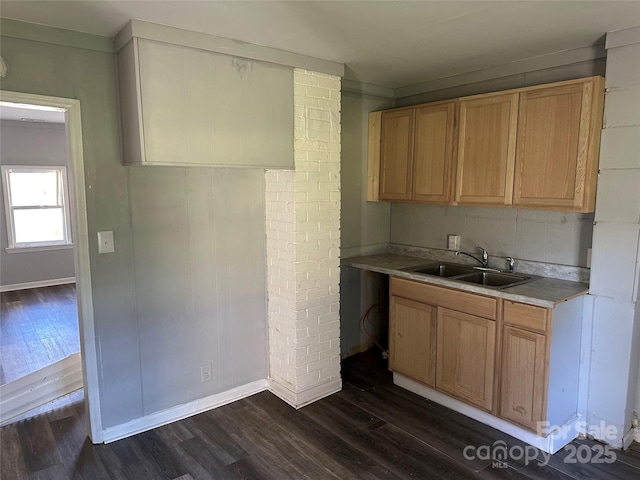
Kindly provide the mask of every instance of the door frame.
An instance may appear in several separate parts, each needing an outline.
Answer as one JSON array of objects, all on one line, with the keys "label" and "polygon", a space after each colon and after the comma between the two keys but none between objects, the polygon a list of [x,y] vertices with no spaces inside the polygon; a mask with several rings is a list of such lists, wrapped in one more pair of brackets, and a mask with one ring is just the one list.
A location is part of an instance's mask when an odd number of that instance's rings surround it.
[{"label": "door frame", "polygon": [[75,245],[74,249],[79,331],[82,362],[85,405],[87,416],[88,435],[93,443],[103,443],[98,368],[92,294],[86,198],[80,100],[74,99],[0,90],[0,104],[24,104],[58,108],[65,113],[65,122],[70,160],[71,180],[68,186],[72,206],[71,219],[72,233]]}]

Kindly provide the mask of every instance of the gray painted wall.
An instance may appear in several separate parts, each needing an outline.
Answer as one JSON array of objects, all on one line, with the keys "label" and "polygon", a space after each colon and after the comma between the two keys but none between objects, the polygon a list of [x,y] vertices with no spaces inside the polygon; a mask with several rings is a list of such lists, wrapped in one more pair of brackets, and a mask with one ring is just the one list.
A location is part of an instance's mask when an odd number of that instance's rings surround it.
[{"label": "gray painted wall", "polygon": [[432,248],[447,249],[447,234],[458,234],[462,236],[461,249],[468,252],[476,252],[475,244],[482,245],[493,256],[509,256],[519,259],[574,266],[587,267],[587,249],[591,247],[594,215],[522,209],[411,205],[412,204],[392,204],[391,215],[391,243]]},{"label": "gray painted wall", "polygon": [[[122,166],[118,128],[115,61],[114,54],[2,36],[1,53],[10,67],[1,87],[7,90],[80,99],[81,105],[92,284],[102,408],[103,428],[113,426],[173,405],[180,404],[266,376],[266,319],[264,277],[264,220],[262,171],[193,170]],[[96,231],[114,231],[115,254],[97,255]],[[200,384],[200,365],[213,363],[214,381]],[[41,27],[45,38],[50,29]]]},{"label": "gray painted wall", "polygon": [[[392,107],[391,100],[372,96],[343,92],[341,117],[342,127],[341,182],[342,207],[341,216],[341,257],[345,257],[373,253],[385,250],[389,241],[390,207],[388,203],[366,201],[367,173],[368,113],[373,111]],[[343,358],[367,349],[371,346],[371,342],[361,328],[360,320],[367,308],[377,302],[382,279],[377,275],[344,266],[341,270],[341,300],[340,307],[341,329],[341,353]],[[370,328],[375,335],[379,329],[378,310],[372,313]]]},{"label": "gray painted wall", "polygon": [[[68,166],[67,138],[64,124],[45,124],[3,120],[0,124],[0,165]],[[66,278],[75,276],[73,248],[42,251],[29,251],[9,253],[5,250],[8,246],[7,226],[5,215],[4,195],[0,195],[0,268],[1,272],[0,283],[3,286]]]},{"label": "gray painted wall", "polygon": [[[464,82],[465,75],[456,76],[456,81],[461,84],[454,87],[428,91],[415,95],[399,97],[395,100],[397,107],[449,99],[459,97],[487,93],[516,88],[598,75],[604,76],[606,67],[606,58],[598,58],[588,61],[581,61],[565,65],[548,68],[476,82]],[[475,78],[475,72],[471,72],[468,77]]]}]

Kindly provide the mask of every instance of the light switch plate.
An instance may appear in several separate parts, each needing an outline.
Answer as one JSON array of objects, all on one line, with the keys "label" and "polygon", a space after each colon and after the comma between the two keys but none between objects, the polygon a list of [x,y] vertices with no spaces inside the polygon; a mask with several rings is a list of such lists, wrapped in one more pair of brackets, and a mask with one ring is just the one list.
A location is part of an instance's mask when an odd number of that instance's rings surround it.
[{"label": "light switch plate", "polygon": [[448,244],[447,248],[450,250],[454,250],[456,251],[460,249],[460,245],[461,239],[460,235],[448,235]]},{"label": "light switch plate", "polygon": [[98,254],[111,253],[115,252],[114,247],[113,231],[102,231],[97,233],[98,237]]},{"label": "light switch plate", "polygon": [[592,250],[592,248],[588,248],[587,251],[587,255],[586,264],[587,268],[591,268]]}]

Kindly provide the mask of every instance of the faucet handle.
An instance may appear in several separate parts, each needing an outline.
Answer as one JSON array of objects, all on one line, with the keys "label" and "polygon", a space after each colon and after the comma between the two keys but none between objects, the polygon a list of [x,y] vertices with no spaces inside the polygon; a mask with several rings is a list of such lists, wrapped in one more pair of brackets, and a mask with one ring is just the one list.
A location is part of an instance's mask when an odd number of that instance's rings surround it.
[{"label": "faucet handle", "polygon": [[509,273],[513,273],[514,269],[514,262],[515,262],[514,258],[510,257],[505,257],[505,259],[508,263],[509,267]]},{"label": "faucet handle", "polygon": [[488,254],[486,249],[481,246],[477,244],[474,246],[482,251],[482,257],[485,264],[487,263],[488,259]]}]

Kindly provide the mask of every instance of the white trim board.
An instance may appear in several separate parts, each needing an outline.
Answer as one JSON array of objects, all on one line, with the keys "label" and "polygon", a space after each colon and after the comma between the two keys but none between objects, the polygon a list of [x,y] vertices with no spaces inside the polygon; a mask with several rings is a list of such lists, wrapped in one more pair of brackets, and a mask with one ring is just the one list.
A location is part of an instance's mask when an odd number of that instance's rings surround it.
[{"label": "white trim board", "polygon": [[11,19],[2,18],[0,21],[0,29],[3,36],[47,43],[110,53],[114,53],[114,46],[111,38],[70,30]]},{"label": "white trim board", "polygon": [[141,433],[212,409],[220,407],[267,390],[294,408],[298,409],[341,390],[342,386],[341,380],[329,382],[296,394],[276,383],[271,379],[262,379],[229,390],[187,403],[179,405],[135,419],[125,423],[106,428],[102,435],[104,443],[109,443]]},{"label": "white trim board", "polygon": [[147,431],[227,404],[267,390],[267,380],[258,380],[253,382],[216,394],[184,404],[173,407],[138,418],[125,423],[104,429],[103,434],[104,443],[108,443]]},{"label": "white trim board", "polygon": [[119,51],[134,37],[179,45],[229,55],[277,64],[296,68],[300,68],[342,77],[345,71],[344,64],[277,49],[212,35],[144,21],[132,19],[125,26],[114,38],[115,52]]},{"label": "white trim board", "polygon": [[82,365],[80,353],[75,353],[61,360],[6,384],[0,386],[0,426],[9,423],[11,419],[26,412],[79,389],[83,387]]},{"label": "white trim board", "polygon": [[633,44],[640,43],[640,26],[636,26],[625,29],[606,33],[606,49],[615,48]]},{"label": "white trim board", "polygon": [[479,70],[459,74],[448,77],[436,79],[396,88],[394,94],[395,99],[400,99],[438,90],[484,81],[492,80],[513,75],[521,74],[593,60],[606,57],[606,51],[603,44],[563,51],[494,66]]},{"label": "white trim board", "polygon": [[0,90],[0,103],[17,104],[26,104],[62,108],[65,112],[65,119],[70,159],[69,163],[71,174],[69,185],[70,200],[73,205],[73,214],[71,218],[71,229],[75,234],[75,265],[81,350],[88,432],[93,443],[102,443],[102,426],[98,368],[92,292],[87,213],[80,101],[74,99]]},{"label": "white trim board", "polygon": [[342,389],[342,383],[341,379],[325,383],[297,393],[293,392],[271,378],[268,381],[269,391],[294,408],[297,409],[301,408],[316,401],[338,392]]},{"label": "white trim board", "polygon": [[575,416],[561,426],[567,433],[557,438],[552,434],[547,437],[543,437],[490,414],[412,380],[394,372],[393,377],[393,383],[412,392],[480,422],[501,431],[548,453],[554,454],[566,445],[579,436],[580,416]]},{"label": "white trim board", "polygon": [[31,282],[20,283],[0,286],[0,292],[4,292],[22,290],[36,288],[46,287],[58,285],[71,284],[76,282],[76,277],[64,277],[66,278],[61,278],[45,280],[42,280]]},{"label": "white trim board", "polygon": [[629,429],[629,431],[622,437],[621,442],[621,447],[623,450],[627,450],[631,445],[635,440],[636,442],[639,435],[639,430],[633,427]]}]

